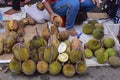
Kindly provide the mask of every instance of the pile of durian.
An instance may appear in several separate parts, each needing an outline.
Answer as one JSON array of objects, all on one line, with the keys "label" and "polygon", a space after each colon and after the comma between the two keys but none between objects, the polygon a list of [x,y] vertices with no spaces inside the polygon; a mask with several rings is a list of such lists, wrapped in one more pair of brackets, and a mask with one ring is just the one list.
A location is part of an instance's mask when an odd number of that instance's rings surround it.
[{"label": "pile of durian", "polygon": [[69,39],[69,35],[67,31],[63,31],[59,32],[58,27],[55,26],[57,25],[52,25],[50,29],[49,27],[44,28],[42,33],[40,36],[39,34],[36,27],[36,35],[30,40],[26,43],[25,44],[19,43],[15,44],[12,50],[14,54],[14,56],[12,60],[11,60],[9,64],[9,68],[12,73],[17,74],[23,73],[26,75],[34,75],[37,71],[37,73],[44,74],[48,73],[51,75],[57,75],[61,73],[62,73],[67,77],[71,77],[75,75],[76,74],[80,75],[84,75],[87,71],[87,67],[84,55],[83,54],[82,48],[82,44],[80,40],[77,38],[73,38],[71,42],[67,39]]},{"label": "pile of durian", "polygon": [[0,54],[7,53],[12,53],[12,48],[16,43],[20,42],[24,42],[24,37],[23,37],[25,33],[24,28],[26,27],[24,26],[31,25],[35,25],[35,22],[32,18],[28,17],[29,18],[25,18],[20,20],[12,20],[8,21],[8,23],[6,27],[7,27],[6,32],[7,35],[4,37],[6,38],[0,37]]},{"label": "pile of durian", "polygon": [[89,20],[87,24],[83,25],[83,27],[82,31],[86,34],[90,35],[91,34],[93,35],[93,39],[91,39],[87,42],[84,44],[85,49],[84,52],[85,57],[89,59],[93,57],[94,56],[95,56],[98,63],[103,64],[108,62],[111,66],[116,67],[120,66],[120,60],[118,56],[118,54],[115,48],[115,43],[114,39],[113,39],[109,37],[104,37],[104,26],[100,23],[99,23],[95,20]]}]

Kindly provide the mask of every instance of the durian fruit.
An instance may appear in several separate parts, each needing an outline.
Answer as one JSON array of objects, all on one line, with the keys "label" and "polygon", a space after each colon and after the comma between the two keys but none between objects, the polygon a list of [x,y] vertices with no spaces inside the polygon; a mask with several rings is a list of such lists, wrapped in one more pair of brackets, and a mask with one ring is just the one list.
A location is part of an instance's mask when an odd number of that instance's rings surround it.
[{"label": "durian fruit", "polygon": [[58,60],[61,62],[67,62],[69,58],[69,55],[66,53],[62,53],[58,55]]},{"label": "durian fruit", "polygon": [[94,52],[94,55],[96,56],[105,52],[105,48],[100,48],[98,49]]},{"label": "durian fruit", "polygon": [[86,34],[92,34],[92,33],[95,28],[94,26],[88,23],[84,25],[83,24],[82,32]]},{"label": "durian fruit", "polygon": [[85,57],[89,59],[93,57],[93,54],[92,50],[88,49],[85,49],[84,52]]},{"label": "durian fruit", "polygon": [[116,67],[120,66],[120,61],[119,57],[115,56],[111,56],[111,58],[110,56],[108,62],[111,66]]},{"label": "durian fruit", "polygon": [[29,23],[29,22],[28,18],[23,18],[22,21],[24,25],[28,25]]},{"label": "durian fruit", "polygon": [[38,36],[34,36],[32,40],[30,40],[30,47],[29,45],[30,49],[37,49],[41,47],[42,46],[46,46],[47,44],[47,43],[44,39],[39,36],[37,37]]},{"label": "durian fruit", "polygon": [[16,74],[20,74],[21,73],[20,62],[18,60],[14,59],[12,59],[9,64],[9,68],[12,73]]},{"label": "durian fruit", "polygon": [[56,16],[53,20],[53,24],[57,27],[61,27],[63,22],[62,18],[60,16]]},{"label": "durian fruit", "polygon": [[28,17],[28,21],[30,25],[35,25],[35,23],[36,23],[34,19],[30,17]]},{"label": "durian fruit", "polygon": [[37,70],[40,74],[44,74],[47,73],[48,69],[48,63],[42,60],[43,61],[39,61],[37,64]]},{"label": "durian fruit", "polygon": [[74,65],[73,65],[69,63],[68,63],[63,66],[63,70],[62,70],[64,75],[67,77],[73,77],[75,73],[75,69]]},{"label": "durian fruit", "polygon": [[105,48],[110,48],[114,47],[115,43],[115,41],[111,38],[106,38],[103,40],[103,44]]},{"label": "durian fruit", "polygon": [[58,56],[58,52],[55,46],[51,45],[51,46],[46,47],[44,51],[44,59],[47,63],[54,62],[52,61],[56,60],[57,56]]},{"label": "durian fruit", "polygon": [[0,53],[1,55],[4,49],[4,40],[1,36],[0,39]]},{"label": "durian fruit", "polygon": [[44,52],[45,47],[40,47],[38,50],[38,54],[39,60],[43,60]]},{"label": "durian fruit", "polygon": [[43,2],[37,2],[37,4],[36,5],[39,10],[44,10],[45,8],[43,4],[41,3]]},{"label": "durian fruit", "polygon": [[62,68],[62,65],[57,61],[52,62],[49,66],[49,73],[52,75],[58,75],[60,72]]},{"label": "durian fruit", "polygon": [[8,22],[8,26],[9,30],[17,31],[17,30],[19,26],[17,20],[11,20]]},{"label": "durian fruit", "polygon": [[103,30],[99,29],[95,29],[95,31],[94,29],[92,34],[95,39],[102,39],[104,37],[104,33]]},{"label": "durian fruit", "polygon": [[80,49],[81,52],[82,50],[82,42],[77,38],[73,38],[71,44],[71,48],[72,50],[76,49]]},{"label": "durian fruit", "polygon": [[24,23],[20,22],[17,24],[20,26],[17,31],[17,32],[19,36],[23,36],[24,34]]},{"label": "durian fruit", "polygon": [[107,62],[108,60],[108,55],[105,51],[104,53],[100,53],[96,55],[97,61],[98,63],[103,64]]},{"label": "durian fruit", "polygon": [[14,45],[12,49],[12,50],[14,53],[15,58],[18,60],[23,61],[30,58],[30,53],[28,48],[22,44],[18,43]]},{"label": "durian fruit", "polygon": [[117,51],[113,48],[109,48],[105,50],[107,51],[105,52],[107,52],[109,57],[112,56],[117,56]]},{"label": "durian fruit", "polygon": [[14,31],[10,31],[8,35],[9,36],[13,37],[16,41],[17,38],[17,33]]},{"label": "durian fruit", "polygon": [[30,58],[31,56],[31,58],[36,64],[38,62],[39,58],[38,53],[36,52],[32,52]]},{"label": "durian fruit", "polygon": [[58,47],[60,43],[60,42],[57,38],[57,36],[53,34],[54,35],[51,35],[48,41],[48,45],[52,44],[53,45],[58,49]]},{"label": "durian fruit", "polygon": [[58,36],[59,32],[58,27],[57,27],[54,25],[52,25],[51,28],[51,32],[52,36],[53,34],[57,36]]},{"label": "durian fruit", "polygon": [[76,72],[80,75],[84,75],[87,71],[87,66],[85,62],[83,61],[79,62],[81,63],[76,64]]},{"label": "durian fruit", "polygon": [[34,61],[30,60],[25,60],[22,64],[22,70],[25,75],[33,75],[35,73],[36,69],[36,63],[35,65]]},{"label": "durian fruit", "polygon": [[5,41],[6,46],[10,48],[11,47],[16,43],[16,39],[15,41],[14,37],[10,36],[8,36],[6,37],[4,43]]},{"label": "durian fruit", "polygon": [[4,44],[4,48],[3,49],[4,53],[9,53],[13,50],[10,48],[9,49],[5,43]]},{"label": "durian fruit", "polygon": [[82,54],[80,50],[78,49],[74,50],[72,50],[70,54],[70,58],[69,58],[71,63],[73,63],[73,64],[80,60],[81,60],[82,56]]},{"label": "durian fruit", "polygon": [[65,51],[65,53],[70,54],[71,50],[71,45],[69,40],[65,40],[64,42],[67,46],[67,47]]},{"label": "durian fruit", "polygon": [[102,29],[100,30],[104,31],[104,27],[103,24],[99,23],[96,23],[95,26],[96,29]]},{"label": "durian fruit", "polygon": [[97,23],[99,22],[96,20],[91,20],[87,22],[93,26],[95,26],[96,22]]},{"label": "durian fruit", "polygon": [[66,31],[61,31],[59,34],[59,38],[57,38],[61,41],[63,41],[68,40],[69,36],[68,32]]},{"label": "durian fruit", "polygon": [[46,40],[47,42],[50,37],[50,31],[48,27],[47,27],[45,28],[44,28],[41,34],[42,38]]},{"label": "durian fruit", "polygon": [[17,41],[18,42],[22,42],[20,43],[24,42],[24,36],[23,38],[22,36],[18,38]]},{"label": "durian fruit", "polygon": [[88,48],[94,51],[100,48],[101,47],[101,43],[96,39],[91,39],[86,43],[85,44],[85,48]]}]

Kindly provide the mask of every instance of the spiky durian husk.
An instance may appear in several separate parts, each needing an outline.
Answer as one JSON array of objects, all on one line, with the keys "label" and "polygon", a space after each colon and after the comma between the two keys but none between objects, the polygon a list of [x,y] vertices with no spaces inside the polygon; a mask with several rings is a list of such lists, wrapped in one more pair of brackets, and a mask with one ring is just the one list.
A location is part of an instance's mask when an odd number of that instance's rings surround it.
[{"label": "spiky durian husk", "polygon": [[35,62],[31,60],[27,60],[23,62],[22,65],[22,70],[25,75],[33,75],[35,73],[36,69],[36,64],[34,63]]}]

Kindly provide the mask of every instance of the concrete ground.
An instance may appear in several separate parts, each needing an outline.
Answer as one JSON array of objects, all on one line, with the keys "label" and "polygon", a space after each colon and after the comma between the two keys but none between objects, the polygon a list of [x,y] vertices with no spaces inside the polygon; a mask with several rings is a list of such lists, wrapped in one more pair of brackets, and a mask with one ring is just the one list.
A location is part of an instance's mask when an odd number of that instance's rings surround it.
[{"label": "concrete ground", "polygon": [[65,77],[62,73],[56,76],[52,76],[48,74],[42,75],[41,75],[38,73],[36,73],[32,76],[27,76],[23,74],[17,75],[13,74],[9,71],[8,71],[5,73],[4,71],[8,64],[0,64],[0,67],[3,67],[3,70],[0,71],[0,80],[120,80],[120,67],[116,68],[108,67],[89,67],[87,71],[86,75],[82,76],[77,75],[77,74],[74,76],[70,78]]}]

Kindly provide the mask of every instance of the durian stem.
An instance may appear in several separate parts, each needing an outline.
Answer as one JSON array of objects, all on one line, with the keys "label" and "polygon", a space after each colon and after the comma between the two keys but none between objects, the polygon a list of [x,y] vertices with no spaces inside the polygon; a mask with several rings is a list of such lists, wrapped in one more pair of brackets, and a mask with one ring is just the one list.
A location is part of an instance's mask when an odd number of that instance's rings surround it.
[{"label": "durian stem", "polygon": [[37,38],[40,36],[38,32],[37,27],[35,27]]}]

